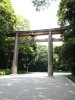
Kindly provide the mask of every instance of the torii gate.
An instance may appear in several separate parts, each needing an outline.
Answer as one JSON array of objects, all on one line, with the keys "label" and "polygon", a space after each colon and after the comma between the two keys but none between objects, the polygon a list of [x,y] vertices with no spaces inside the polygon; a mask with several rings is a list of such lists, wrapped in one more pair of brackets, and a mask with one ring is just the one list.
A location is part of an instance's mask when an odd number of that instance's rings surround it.
[{"label": "torii gate", "polygon": [[[60,28],[62,27],[58,28],[46,29],[38,30],[34,30],[20,31],[16,31],[12,33],[9,33],[9,36],[14,37],[15,37],[15,44],[13,57],[12,68],[12,74],[17,74],[17,70],[18,60],[18,43],[26,43],[41,42],[48,42],[48,76],[52,76],[53,74],[53,51],[52,53],[53,45],[52,41],[53,43],[53,41],[57,42],[58,41],[62,41],[62,39],[54,39],[53,40],[52,35],[57,34],[62,34],[65,30],[67,28]],[[40,39],[42,40],[36,39],[37,40],[32,40],[18,41],[18,37],[29,36],[39,36],[40,35],[48,35],[48,39],[42,39],[44,40]]]}]

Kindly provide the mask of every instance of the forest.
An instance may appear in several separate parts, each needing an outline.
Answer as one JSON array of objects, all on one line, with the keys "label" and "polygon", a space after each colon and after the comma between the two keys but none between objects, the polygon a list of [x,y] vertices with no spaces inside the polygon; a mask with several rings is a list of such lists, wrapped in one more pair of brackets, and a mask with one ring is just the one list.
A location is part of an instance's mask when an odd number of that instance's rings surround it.
[{"label": "forest", "polygon": [[[64,41],[63,45],[58,47],[53,47],[53,61],[54,71],[69,71],[73,73],[75,76],[75,0],[60,0],[59,9],[57,13],[58,19],[58,23],[60,26],[61,27],[66,27],[67,25],[67,29],[61,37]],[[12,61],[13,57],[14,45],[11,41],[12,40],[13,42],[15,38],[9,37],[8,36],[9,33],[12,32],[19,30],[29,30],[31,29],[29,20],[28,19],[21,16],[16,15],[13,8],[10,0],[0,0],[0,74],[9,74],[11,73]],[[47,71],[48,61],[48,51],[47,46],[38,45],[35,43],[31,43],[33,44],[19,44],[19,48],[18,57],[19,55],[18,62],[18,73],[24,73],[30,71],[30,72],[33,71],[33,72],[36,71],[46,72]],[[44,9],[49,6],[50,6],[50,0],[32,0],[33,5],[39,12],[43,7]],[[24,40],[28,39],[32,39],[34,37],[21,37],[20,39]],[[57,0],[52,0],[53,2],[57,2]]]}]

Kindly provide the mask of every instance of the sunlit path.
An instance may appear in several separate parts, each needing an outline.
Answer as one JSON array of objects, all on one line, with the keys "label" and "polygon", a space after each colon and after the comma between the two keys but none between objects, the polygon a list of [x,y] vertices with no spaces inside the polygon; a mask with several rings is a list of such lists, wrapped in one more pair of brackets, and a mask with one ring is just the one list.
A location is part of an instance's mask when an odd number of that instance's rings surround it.
[{"label": "sunlit path", "polygon": [[64,75],[68,75],[71,73],[54,73],[54,76],[50,77],[48,77],[47,73],[43,73],[37,72],[38,73],[34,73],[19,75],[15,75],[1,76],[0,79],[0,100],[75,100],[75,85]]},{"label": "sunlit path", "polygon": [[[48,73],[46,72],[30,72],[32,73],[24,74],[19,74],[11,75],[13,74],[9,75],[1,76],[0,78],[6,78],[19,77],[33,77],[37,78],[35,77],[42,78],[48,77]],[[67,73],[61,72],[59,73],[55,72],[53,76],[61,76],[59,75],[63,76],[66,75],[70,75],[72,73]]]}]

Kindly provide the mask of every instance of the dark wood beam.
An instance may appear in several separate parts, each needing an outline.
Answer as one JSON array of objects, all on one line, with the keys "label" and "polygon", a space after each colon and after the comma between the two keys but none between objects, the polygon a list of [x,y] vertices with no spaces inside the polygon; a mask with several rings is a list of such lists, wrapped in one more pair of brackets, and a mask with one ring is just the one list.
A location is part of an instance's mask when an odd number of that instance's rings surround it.
[{"label": "dark wood beam", "polygon": [[61,28],[63,27],[58,27],[60,28],[56,28],[46,29],[36,30],[32,30],[20,31],[10,32],[8,35],[8,37],[12,37],[16,36],[16,34],[19,36],[33,36],[44,35],[48,35],[50,31],[52,35],[53,34],[63,34],[63,33],[66,29],[66,27]]},{"label": "dark wood beam", "polygon": [[[27,40],[19,41],[19,44],[25,43],[29,43],[42,42],[48,42],[48,38],[44,39],[39,39],[31,40]],[[64,40],[62,39],[57,39],[53,38],[53,42],[62,42]]]},{"label": "dark wood beam", "polygon": [[[18,44],[30,43],[41,42],[48,42],[48,38],[44,38],[46,39],[41,39],[29,40],[18,40]],[[53,38],[53,42],[63,42],[63,39],[57,38],[59,39]],[[14,43],[15,40],[11,40],[13,41],[5,41],[8,43]]]}]

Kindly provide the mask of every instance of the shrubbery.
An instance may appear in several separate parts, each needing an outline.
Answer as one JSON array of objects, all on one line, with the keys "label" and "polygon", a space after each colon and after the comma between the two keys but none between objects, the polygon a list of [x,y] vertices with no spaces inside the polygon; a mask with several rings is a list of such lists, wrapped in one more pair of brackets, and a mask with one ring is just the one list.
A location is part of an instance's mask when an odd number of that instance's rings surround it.
[{"label": "shrubbery", "polygon": [[9,69],[4,70],[6,69],[0,69],[0,75],[10,75],[11,74],[11,70]]}]

